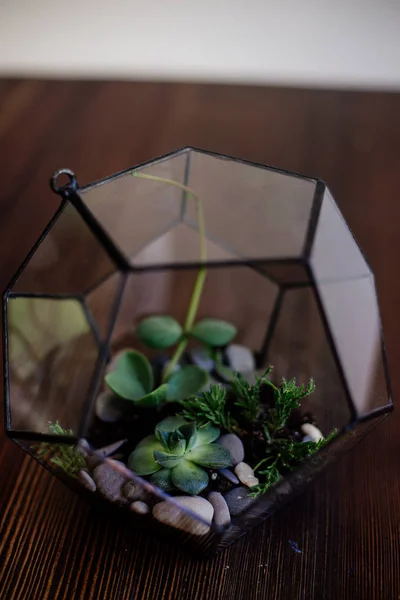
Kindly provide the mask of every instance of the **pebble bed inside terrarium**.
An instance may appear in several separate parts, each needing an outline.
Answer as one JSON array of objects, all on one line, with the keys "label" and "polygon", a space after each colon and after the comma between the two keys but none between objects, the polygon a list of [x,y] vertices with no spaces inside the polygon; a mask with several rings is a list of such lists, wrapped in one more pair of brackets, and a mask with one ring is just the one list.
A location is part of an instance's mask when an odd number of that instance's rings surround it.
[{"label": "pebble bed inside terrarium", "polygon": [[[232,342],[224,347],[194,347],[184,354],[174,370],[176,377],[180,373],[202,372],[198,389],[193,388],[191,396],[184,393],[180,401],[161,402],[156,398],[153,406],[143,407],[116,394],[108,385],[121,392],[129,376],[129,369],[124,370],[125,380],[115,378],[120,364],[139,357],[133,343],[126,349],[117,351],[107,367],[104,386],[96,401],[94,420],[88,434],[89,441],[96,449],[119,437],[122,445],[109,446],[131,470],[173,496],[187,495],[184,505],[207,519],[211,514],[213,523],[220,526],[230,525],[231,517],[242,513],[258,495],[266,492],[287,473],[327,443],[312,415],[299,408],[302,398],[313,392],[312,381],[306,388],[289,381],[276,388],[264,368],[257,369],[254,355],[249,348]],[[90,488],[98,491],[111,501],[131,505],[132,510],[147,513],[153,508],[145,503],[140,487],[123,483],[123,476],[117,477],[110,464],[100,464],[89,470],[92,479],[80,474]],[[151,361],[155,387],[162,385],[162,374],[169,365],[168,354],[160,354]],[[169,517],[169,507],[165,505],[166,516],[159,507],[152,510],[157,519],[178,527],[180,522]],[[235,328],[223,321],[230,337],[234,336]],[[218,322],[212,322],[214,334]],[[200,496],[211,504],[199,500]]]}]

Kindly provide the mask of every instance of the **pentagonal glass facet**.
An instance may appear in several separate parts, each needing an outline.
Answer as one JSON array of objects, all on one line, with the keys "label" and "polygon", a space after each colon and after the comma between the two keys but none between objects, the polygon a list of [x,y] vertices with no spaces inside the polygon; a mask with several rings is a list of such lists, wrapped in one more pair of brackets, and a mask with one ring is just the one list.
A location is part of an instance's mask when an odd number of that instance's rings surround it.
[{"label": "pentagonal glass facet", "polygon": [[[202,200],[208,238],[235,256],[237,260],[251,259],[296,258],[302,255],[306,239],[315,190],[315,180],[284,174],[269,168],[215,156],[201,152],[191,151],[188,156],[189,166],[188,184]],[[187,200],[183,217],[185,223],[197,230],[198,228],[194,203]]]},{"label": "pentagonal glass facet", "polygon": [[95,287],[117,268],[94,234],[73,205],[69,203],[61,207],[54,221],[28,260],[12,287],[12,293],[50,295],[54,294],[81,295]]},{"label": "pentagonal glass facet", "polygon": [[329,191],[325,190],[323,198],[310,261],[317,292],[332,340],[334,349],[338,359],[357,415],[363,417],[380,407],[385,406],[389,401],[386,380],[380,318],[373,275],[368,265]]},{"label": "pentagonal glass facet", "polygon": [[184,194],[180,188],[161,181],[157,181],[136,177],[135,171],[149,178],[153,175],[181,184],[185,184],[186,162],[186,153],[174,155],[167,160],[162,161],[130,171],[107,181],[81,191],[83,201],[128,262],[134,263],[136,255],[145,252],[147,247],[181,221],[181,213]]}]

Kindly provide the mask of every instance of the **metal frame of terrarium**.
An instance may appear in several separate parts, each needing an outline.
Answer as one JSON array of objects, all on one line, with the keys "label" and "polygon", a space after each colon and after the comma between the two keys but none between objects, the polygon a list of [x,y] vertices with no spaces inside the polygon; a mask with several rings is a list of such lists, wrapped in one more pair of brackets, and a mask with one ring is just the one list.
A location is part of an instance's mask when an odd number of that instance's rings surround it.
[{"label": "metal frame of terrarium", "polygon": [[[289,267],[299,264],[304,270],[307,280],[285,283],[264,270],[263,274],[279,287],[277,295],[260,353],[262,358],[266,355],[277,323],[285,291],[307,286],[313,290],[328,344],[336,366],[347,402],[351,418],[349,423],[339,433],[337,439],[360,423],[388,413],[393,407],[383,338],[380,325],[379,312],[376,316],[379,324],[382,360],[388,399],[387,404],[371,410],[366,414],[360,415],[355,405],[330,326],[327,319],[320,293],[310,262],[311,255],[326,186],[323,181],[248,161],[240,160],[194,148],[184,148],[118,173],[82,187],[78,186],[74,173],[67,169],[58,170],[51,179],[51,189],[62,198],[61,204],[9,284],[3,295],[3,341],[5,428],[7,435],[16,441],[30,441],[75,444],[86,434],[103,370],[109,358],[109,344],[128,275],[136,272],[190,269],[244,266],[256,269],[263,267]],[[133,266],[83,201],[80,194],[144,167],[152,166],[187,152],[184,185],[188,182],[190,151],[202,153],[209,156],[271,171],[280,174],[315,182],[315,189],[302,254],[296,258],[256,258],[202,262],[163,264],[154,264],[147,266]],[[98,347],[98,354],[78,431],[76,436],[63,436],[35,431],[12,429],[9,377],[7,302],[13,297],[25,296],[20,293],[12,294],[13,287],[36,251],[68,204],[71,203],[120,273],[119,287],[114,299],[109,320],[108,332],[103,342],[99,334],[95,320],[86,306],[85,297],[89,290],[81,294],[25,294],[26,297],[66,299],[79,299]],[[328,457],[331,444],[336,442],[336,438],[324,452],[325,458],[321,459],[316,456],[312,468],[316,473],[318,460],[321,467],[332,460]],[[264,506],[259,512],[260,520],[267,516],[267,506],[271,501],[265,499],[257,505]],[[69,182],[63,186],[57,186],[59,176],[68,176]],[[370,271],[369,275],[373,282],[373,274],[363,254],[362,255]],[[228,534],[226,544],[230,539]]]}]

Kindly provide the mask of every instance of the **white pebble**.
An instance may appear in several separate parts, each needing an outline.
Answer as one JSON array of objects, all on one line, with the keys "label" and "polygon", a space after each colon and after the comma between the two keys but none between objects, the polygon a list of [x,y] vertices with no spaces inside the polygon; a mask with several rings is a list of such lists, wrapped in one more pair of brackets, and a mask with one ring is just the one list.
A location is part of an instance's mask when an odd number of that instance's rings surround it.
[{"label": "white pebble", "polygon": [[316,442],[324,438],[323,434],[321,432],[318,428],[313,425],[309,423],[306,423],[301,426],[301,430],[302,432],[305,436],[309,436],[312,440],[304,440],[303,438],[303,441],[311,441]]},{"label": "white pebble", "polygon": [[247,463],[241,462],[236,465],[235,469],[235,473],[240,481],[242,483],[248,487],[252,487],[259,484],[259,479],[255,475],[253,470]]},{"label": "white pebble", "polygon": [[130,507],[132,511],[143,515],[148,513],[150,509],[148,505],[145,503],[141,501],[134,501],[130,506]]}]

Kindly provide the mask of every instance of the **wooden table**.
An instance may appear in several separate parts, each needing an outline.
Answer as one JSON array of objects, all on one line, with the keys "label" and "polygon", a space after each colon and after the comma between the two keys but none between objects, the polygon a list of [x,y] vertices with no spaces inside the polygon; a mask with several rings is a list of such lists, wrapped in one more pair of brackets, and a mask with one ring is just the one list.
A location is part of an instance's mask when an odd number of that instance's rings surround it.
[{"label": "wooden table", "polygon": [[[322,177],[328,182],[376,274],[394,393],[400,390],[400,282],[398,265],[400,254],[400,94],[363,93],[224,86],[142,83],[61,82],[0,80],[0,229],[1,251],[0,283],[3,288],[54,210],[54,198],[48,188],[48,178],[57,167],[68,166],[76,171],[81,184],[187,144]],[[353,451],[328,470],[306,494],[212,561],[199,561],[173,547],[117,525],[113,519],[101,518],[0,433],[0,598],[9,600],[100,599],[114,600],[147,599],[263,599],[361,599],[394,600],[399,598],[400,532],[400,413],[395,412]],[[294,551],[289,540],[296,542],[301,553]]]}]

